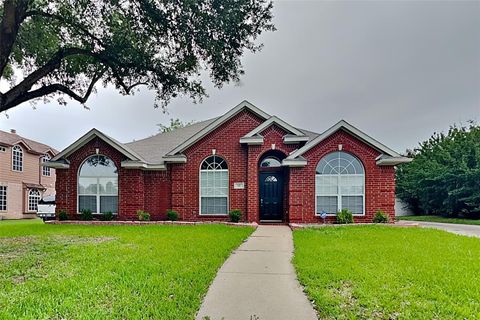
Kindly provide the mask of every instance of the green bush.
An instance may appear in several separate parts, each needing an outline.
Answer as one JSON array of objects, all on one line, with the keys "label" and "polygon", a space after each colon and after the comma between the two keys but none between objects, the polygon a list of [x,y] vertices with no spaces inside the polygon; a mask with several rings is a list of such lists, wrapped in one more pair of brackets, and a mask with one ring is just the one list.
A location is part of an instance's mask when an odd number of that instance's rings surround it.
[{"label": "green bush", "polygon": [[150,214],[147,212],[143,210],[137,210],[137,214],[139,222],[140,221],[149,221],[150,219]]},{"label": "green bush", "polygon": [[64,210],[60,210],[59,215],[58,213],[58,218],[61,222],[62,221],[68,220],[68,215],[66,211]]},{"label": "green bush", "polygon": [[241,217],[241,210],[237,209],[234,209],[229,212],[230,221],[236,223],[240,221]]},{"label": "green bush", "polygon": [[381,210],[378,210],[375,215],[373,219],[373,222],[376,223],[388,223],[390,222],[390,218],[386,213]]},{"label": "green bush", "polygon": [[336,219],[337,223],[340,224],[346,224],[353,223],[353,216],[350,210],[346,209],[342,209],[342,210],[337,212]]},{"label": "green bush", "polygon": [[167,209],[167,220],[172,221],[177,221],[178,219],[178,215],[177,211],[169,209],[168,211]]},{"label": "green bush", "polygon": [[80,215],[80,220],[86,221],[90,221],[94,219],[93,218],[92,211],[89,209],[82,209]]},{"label": "green bush", "polygon": [[101,221],[110,221],[114,220],[115,216],[114,215],[111,211],[103,213],[99,217]]},{"label": "green bush", "polygon": [[480,125],[470,122],[469,126],[452,126],[447,133],[434,133],[428,140],[421,143],[418,148],[413,151],[407,151],[408,156],[413,156],[413,161],[399,166],[396,172],[396,195],[407,204],[417,214],[452,216],[462,216],[468,218],[480,218],[480,168]]}]

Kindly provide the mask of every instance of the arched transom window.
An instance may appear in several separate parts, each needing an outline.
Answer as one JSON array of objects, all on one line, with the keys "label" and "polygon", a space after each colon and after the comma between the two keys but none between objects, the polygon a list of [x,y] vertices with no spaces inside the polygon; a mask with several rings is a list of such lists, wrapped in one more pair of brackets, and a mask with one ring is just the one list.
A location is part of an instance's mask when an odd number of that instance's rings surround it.
[{"label": "arched transom window", "polygon": [[281,167],[281,161],[277,158],[272,156],[268,156],[261,161],[260,166],[262,168],[266,168]]},{"label": "arched transom window", "polygon": [[23,171],[23,150],[19,145],[15,145],[12,149],[12,170],[15,171]]},{"label": "arched transom window", "polygon": [[28,211],[35,212],[38,210],[38,204],[41,198],[40,192],[39,191],[35,189],[30,189],[28,195]]},{"label": "arched transom window", "polygon": [[79,172],[78,185],[78,209],[80,213],[83,210],[91,210],[92,213],[105,213],[107,212],[118,213],[118,174],[117,169],[113,161],[108,157],[101,155],[95,155],[88,158],[82,165]]},{"label": "arched transom window", "polygon": [[207,215],[225,215],[228,211],[228,196],[229,192],[228,169],[227,163],[222,157],[216,156],[210,156],[203,161],[200,168],[200,214]]},{"label": "arched transom window", "polygon": [[328,214],[333,214],[345,208],[349,209],[354,214],[364,214],[364,193],[365,179],[364,168],[361,162],[355,157],[348,153],[339,151],[330,153],[320,160],[316,169],[316,213],[320,214],[325,211]]}]

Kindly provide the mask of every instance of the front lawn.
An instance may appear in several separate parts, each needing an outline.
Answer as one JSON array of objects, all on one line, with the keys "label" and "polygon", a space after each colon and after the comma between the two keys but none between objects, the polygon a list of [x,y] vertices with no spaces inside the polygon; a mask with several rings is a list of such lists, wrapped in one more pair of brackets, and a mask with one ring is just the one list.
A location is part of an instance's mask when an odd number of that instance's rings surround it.
[{"label": "front lawn", "polygon": [[206,292],[218,269],[234,248],[250,235],[253,228],[219,225],[179,226],[91,226],[69,225],[46,225],[38,221],[0,221],[0,319],[147,319],[192,319],[197,311]]},{"label": "front lawn", "polygon": [[398,220],[419,221],[434,222],[444,223],[463,224],[476,225],[480,225],[480,219],[471,219],[453,218],[449,218],[440,216],[424,215],[415,215],[411,216],[399,216],[395,218]]},{"label": "front lawn", "polygon": [[403,228],[390,226],[348,226],[346,227],[329,227],[294,231],[295,255],[293,260],[300,281],[305,287],[306,292],[316,305],[321,319],[468,319],[480,318],[480,239],[460,236],[433,229],[413,228]]}]

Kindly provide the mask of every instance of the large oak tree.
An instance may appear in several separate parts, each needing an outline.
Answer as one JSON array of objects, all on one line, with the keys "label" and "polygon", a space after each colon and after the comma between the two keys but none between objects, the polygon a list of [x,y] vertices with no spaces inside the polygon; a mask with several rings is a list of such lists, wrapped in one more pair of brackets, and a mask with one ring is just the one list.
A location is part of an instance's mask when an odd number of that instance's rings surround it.
[{"label": "large oak tree", "polygon": [[254,41],[262,32],[275,29],[272,23],[272,3],[265,0],[53,0],[4,0],[0,10],[0,77],[8,89],[0,93],[0,113],[27,101],[57,97],[62,104],[66,101],[62,98],[67,96],[84,104],[98,83],[105,85],[112,84],[123,94],[127,95],[143,84],[156,92],[155,106],[166,105],[171,98],[179,94],[189,96],[195,100],[205,95],[205,90],[200,79],[200,72],[205,69],[216,86],[231,81],[237,81],[243,72],[240,58],[245,50],[256,51],[261,48]]}]

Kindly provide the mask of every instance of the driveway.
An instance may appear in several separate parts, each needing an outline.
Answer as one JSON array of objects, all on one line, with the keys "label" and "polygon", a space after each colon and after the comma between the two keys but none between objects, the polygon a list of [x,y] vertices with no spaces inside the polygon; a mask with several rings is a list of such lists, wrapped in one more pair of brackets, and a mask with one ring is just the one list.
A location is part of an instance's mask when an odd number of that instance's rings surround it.
[{"label": "driveway", "polygon": [[239,247],[227,260],[221,268],[208,291],[196,319],[255,320],[290,320],[294,319],[311,320],[317,319],[316,314],[311,304],[303,292],[301,287],[296,278],[295,271],[290,261],[293,253],[293,245],[292,232],[288,226],[259,226],[246,242]]},{"label": "driveway", "polygon": [[480,237],[480,225],[468,225],[460,224],[440,223],[433,222],[413,221],[409,221],[409,222],[417,224],[421,227],[432,228],[443,230],[453,233],[461,235],[469,236]]}]

